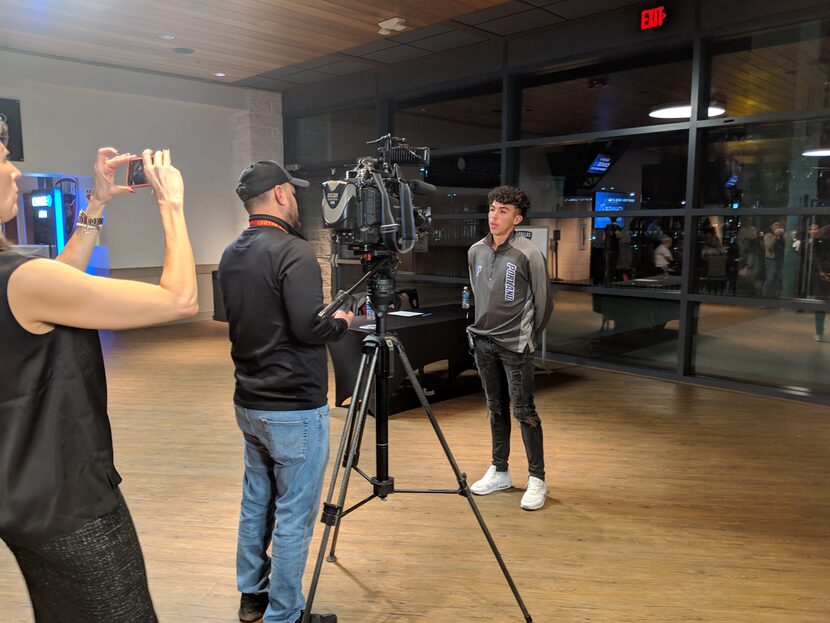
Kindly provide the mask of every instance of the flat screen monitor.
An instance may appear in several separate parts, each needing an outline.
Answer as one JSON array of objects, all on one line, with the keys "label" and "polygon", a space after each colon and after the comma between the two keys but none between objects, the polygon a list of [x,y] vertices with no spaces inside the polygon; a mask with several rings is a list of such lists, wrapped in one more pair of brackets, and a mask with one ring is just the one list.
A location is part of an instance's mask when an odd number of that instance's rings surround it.
[{"label": "flat screen monitor", "polygon": [[[599,191],[595,192],[594,210],[600,212],[615,212],[624,210],[633,207],[636,201],[634,193],[629,193],[609,191]],[[603,229],[612,222],[612,217],[599,216],[594,218],[594,229]],[[624,225],[624,221],[622,217],[616,217],[614,220],[621,229]]]},{"label": "flat screen monitor", "polygon": [[611,157],[602,153],[598,153],[591,164],[588,168],[586,173],[593,174],[603,174],[607,171],[611,164]]}]

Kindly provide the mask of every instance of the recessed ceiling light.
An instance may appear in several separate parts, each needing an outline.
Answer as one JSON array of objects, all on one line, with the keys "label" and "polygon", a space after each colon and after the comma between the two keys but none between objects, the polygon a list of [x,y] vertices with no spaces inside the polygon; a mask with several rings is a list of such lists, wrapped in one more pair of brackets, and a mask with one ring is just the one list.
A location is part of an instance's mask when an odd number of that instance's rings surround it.
[{"label": "recessed ceiling light", "polygon": [[169,33],[163,33],[158,35],[158,38],[163,40],[170,41],[177,39],[175,38],[177,37],[173,34]]},{"label": "recessed ceiling light", "polygon": [[814,149],[807,150],[802,153],[803,156],[812,157],[821,157],[830,156],[830,148],[818,148]]},{"label": "recessed ceiling light", "polygon": [[172,49],[173,52],[179,54],[192,54],[196,51],[194,49],[185,47],[178,47]]},{"label": "recessed ceiling light", "polygon": [[[678,104],[676,105],[667,105],[656,107],[649,112],[649,117],[660,119],[679,119],[690,118],[691,114],[691,105],[687,104]],[[723,104],[712,102],[708,108],[708,117],[710,118],[722,115],[726,112],[725,108]]]},{"label": "recessed ceiling light", "polygon": [[219,78],[225,77],[228,75],[224,72],[215,72],[212,74],[216,77],[221,77]]}]

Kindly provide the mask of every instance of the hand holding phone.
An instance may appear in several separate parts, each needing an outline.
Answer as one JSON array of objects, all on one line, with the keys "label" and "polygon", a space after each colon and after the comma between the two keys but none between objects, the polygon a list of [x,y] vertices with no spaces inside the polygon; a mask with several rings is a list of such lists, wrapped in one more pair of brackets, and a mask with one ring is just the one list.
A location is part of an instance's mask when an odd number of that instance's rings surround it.
[{"label": "hand holding phone", "polygon": [[181,173],[172,165],[170,149],[165,149],[154,152],[148,148],[142,152],[143,170],[145,185],[151,186],[153,196],[163,212],[181,212],[183,208],[184,187]]},{"label": "hand holding phone", "polygon": [[91,196],[95,201],[104,204],[108,203],[112,198],[118,195],[134,192],[130,187],[117,185],[115,181],[115,173],[117,168],[136,157],[131,153],[119,154],[117,150],[111,147],[98,148],[95,164],[93,168],[94,186]]}]

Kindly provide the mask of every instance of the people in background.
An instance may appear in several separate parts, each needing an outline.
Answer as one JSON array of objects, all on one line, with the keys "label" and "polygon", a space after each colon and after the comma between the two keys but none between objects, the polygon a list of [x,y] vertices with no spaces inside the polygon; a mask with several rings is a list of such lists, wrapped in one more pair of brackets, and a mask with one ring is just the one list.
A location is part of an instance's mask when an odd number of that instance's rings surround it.
[{"label": "people in background", "polygon": [[752,217],[739,217],[739,229],[737,237],[737,244],[738,250],[736,284],[734,291],[740,295],[757,296],[763,273],[763,246],[759,238],[759,232],[753,221]]},{"label": "people in background", "polygon": [[[122,479],[114,466],[104,365],[97,329],[124,329],[166,322],[194,315],[198,311],[195,266],[183,212],[183,182],[179,171],[173,167],[169,151],[144,152],[143,159],[160,213],[166,246],[160,285],[94,277],[84,273],[102,223],[105,206],[114,198],[132,189],[114,184],[115,171],[133,156],[108,148],[99,149],[94,167],[94,187],[86,212],[79,213],[75,232],[55,261],[19,254],[0,236],[0,534],[14,555],[24,577],[37,622],[87,623],[95,620],[111,623],[149,623],[157,620],[150,596],[144,562],[132,520],[118,486]],[[8,160],[9,152],[4,141],[0,146],[0,216],[5,223],[16,216],[20,171]]]},{"label": "people in background", "polygon": [[475,322],[467,329],[474,343],[475,358],[488,405],[492,442],[492,464],[482,478],[469,487],[474,494],[487,495],[513,486],[508,463],[510,451],[511,419],[510,408],[520,427],[528,462],[529,478],[520,505],[525,510],[536,510],[544,506],[547,495],[542,425],[535,406],[533,356],[537,342],[547,324],[552,308],[546,263],[542,254],[534,244],[514,231],[529,209],[529,201],[522,189],[502,185],[489,192],[489,234],[468,250],[469,275],[475,300]]},{"label": "people in background", "polygon": [[761,293],[763,297],[775,296],[776,286],[780,281],[783,264],[785,247],[785,232],[783,227],[779,221],[775,221],[771,226],[769,231],[765,233],[763,238],[765,278]]},{"label": "people in background", "polygon": [[710,235],[706,235],[701,253],[701,257],[704,258],[711,256],[719,256],[724,254],[724,250],[720,239],[716,234],[712,234]]},{"label": "people in background", "polygon": [[[830,224],[822,227],[813,222],[808,229],[807,259],[810,276],[810,297],[823,300],[830,300]],[[818,310],[814,312],[815,330],[815,340],[822,343],[825,339],[824,335],[826,312]]]},{"label": "people in background", "polygon": [[661,243],[655,248],[654,255],[654,267],[664,274],[668,274],[669,265],[674,261],[671,252],[672,238],[666,234],[661,237]]},{"label": "people in background", "polygon": [[[320,498],[329,442],[329,412],[327,404],[327,357],[324,344],[344,337],[354,314],[338,310],[332,317],[319,321],[316,316],[323,306],[321,271],[311,245],[301,234],[295,187],[307,187],[309,182],[291,177],[276,161],[258,161],[242,171],[236,191],[249,215],[249,227],[224,251],[219,266],[219,279],[229,326],[236,381],[234,397],[236,419],[244,440],[244,478],[237,544],[236,580],[241,595],[238,617],[242,622],[291,623],[301,620],[305,602],[302,590],[302,579]],[[335,623],[334,614],[311,614],[312,623]]]}]

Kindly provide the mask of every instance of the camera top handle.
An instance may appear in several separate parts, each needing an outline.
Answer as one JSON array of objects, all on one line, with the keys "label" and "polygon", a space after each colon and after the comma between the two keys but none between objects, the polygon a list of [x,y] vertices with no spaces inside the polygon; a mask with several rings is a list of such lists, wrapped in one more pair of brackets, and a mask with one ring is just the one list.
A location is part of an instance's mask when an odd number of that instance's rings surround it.
[{"label": "camera top handle", "polygon": [[[399,203],[401,218],[401,226],[396,223],[391,210],[392,203],[385,183],[382,174],[378,172],[370,173],[381,196],[381,224],[380,231],[385,247],[392,251],[400,253],[407,253],[413,249],[418,237],[415,230],[414,209],[411,189],[408,184],[401,179],[396,164],[395,171],[396,175],[393,179],[398,181]],[[398,230],[402,230],[402,239],[398,241]]]}]

